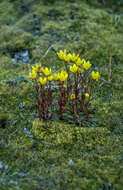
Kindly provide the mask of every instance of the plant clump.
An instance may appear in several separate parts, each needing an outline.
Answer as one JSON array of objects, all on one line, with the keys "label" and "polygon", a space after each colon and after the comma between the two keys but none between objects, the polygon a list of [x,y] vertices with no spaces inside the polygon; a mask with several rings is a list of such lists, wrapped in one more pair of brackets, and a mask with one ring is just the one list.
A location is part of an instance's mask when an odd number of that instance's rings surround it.
[{"label": "plant clump", "polygon": [[91,119],[91,114],[95,112],[90,108],[93,97],[94,91],[100,76],[98,71],[95,71],[91,69],[92,64],[90,62],[80,58],[79,54],[72,53],[74,54],[68,53],[65,49],[64,51],[60,50],[57,54],[60,60],[64,61],[64,68],[58,72],[54,72],[51,68],[43,67],[40,65],[32,66],[32,70],[29,74],[29,78],[33,80],[36,91],[37,110],[38,114],[37,116],[40,120],[42,119],[47,121],[53,119],[55,115],[58,115],[60,120],[66,119],[70,119],[77,124],[82,125],[83,122],[87,122]]}]

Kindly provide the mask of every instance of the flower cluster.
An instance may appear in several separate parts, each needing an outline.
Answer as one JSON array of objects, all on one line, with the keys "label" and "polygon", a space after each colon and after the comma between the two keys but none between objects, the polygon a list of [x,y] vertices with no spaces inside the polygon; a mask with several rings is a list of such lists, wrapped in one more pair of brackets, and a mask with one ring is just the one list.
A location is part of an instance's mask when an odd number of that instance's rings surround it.
[{"label": "flower cluster", "polygon": [[[77,114],[79,117],[80,113],[86,113],[85,121],[86,120],[88,121],[91,112],[89,109],[92,93],[93,92],[92,83],[94,81],[98,81],[100,76],[98,71],[95,71],[91,69],[92,64],[90,62],[80,58],[79,54],[76,55],[75,53],[72,54],[67,52],[66,50],[60,50],[57,54],[59,58],[59,59],[63,61],[64,65],[63,69],[59,72],[53,72],[51,68],[43,67],[40,65],[32,66],[32,70],[29,74],[29,78],[34,82],[36,90],[36,97],[37,103],[38,117],[41,119],[48,120],[52,118],[55,111],[55,109],[58,114],[60,119],[64,119],[64,114],[70,114],[73,118],[73,120],[77,120],[76,119]],[[54,86],[56,87],[54,91],[52,90]]]},{"label": "flower cluster", "polygon": [[[70,70],[73,74],[74,73],[78,72],[79,74],[83,73],[84,70],[86,70],[86,71],[90,69],[91,65],[91,64],[88,60],[87,63],[85,59],[81,59],[79,56],[79,54],[77,55],[76,56],[74,52],[73,54],[68,53],[68,55],[66,50],[62,51],[61,49],[57,54],[60,59],[65,61],[66,62],[74,62],[74,63],[71,67],[70,65]],[[92,79],[98,81],[99,79],[99,72],[92,71],[91,76],[92,74]]]},{"label": "flower cluster", "polygon": [[28,74],[30,75],[28,75],[30,79],[34,80],[35,78],[35,80],[39,79],[39,81],[41,84],[42,85],[46,85],[47,83],[47,81],[59,81],[57,80],[64,82],[62,81],[66,81],[68,77],[68,73],[64,70],[62,70],[58,73],[52,73],[51,67],[49,70],[46,66],[44,69],[41,65],[36,65],[36,67],[32,66],[32,71]]},{"label": "flower cluster", "polygon": [[[53,110],[53,106],[52,89],[52,85],[53,87],[56,83],[60,86],[59,87],[67,88],[66,87],[65,81],[66,82],[68,77],[68,73],[64,70],[62,70],[58,73],[53,73],[51,68],[43,67],[40,65],[35,65],[37,66],[32,66],[32,70],[29,74],[28,77],[34,81],[35,82],[36,94],[36,98],[37,104],[36,104],[38,112],[38,117],[41,119],[47,120],[51,119]],[[60,98],[59,102],[61,102],[60,108],[59,108],[61,111],[62,103],[62,98]],[[62,91],[61,89],[59,97],[60,96],[62,96]]]}]

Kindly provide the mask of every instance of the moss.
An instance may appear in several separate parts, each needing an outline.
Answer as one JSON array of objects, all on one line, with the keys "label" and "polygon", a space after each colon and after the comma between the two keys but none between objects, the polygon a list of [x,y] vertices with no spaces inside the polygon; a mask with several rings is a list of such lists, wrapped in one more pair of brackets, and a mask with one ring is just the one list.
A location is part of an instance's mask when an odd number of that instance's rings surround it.
[{"label": "moss", "polygon": [[[62,187],[64,189],[68,188],[72,189],[78,186],[78,189],[89,189],[89,188],[93,189],[98,188],[103,186],[103,184],[108,185],[109,181],[114,187],[118,186],[113,184],[117,181],[117,175],[119,175],[120,169],[116,171],[114,168],[114,162],[118,167],[117,152],[117,148],[120,142],[117,138],[111,139],[111,134],[107,129],[103,128],[84,128],[72,127],[68,125],[64,125],[63,123],[52,123],[46,124],[35,120],[33,126],[33,130],[37,138],[39,138],[39,150],[42,150],[40,155],[42,159],[46,161],[47,163],[51,164],[51,168],[47,169],[47,176],[49,180],[50,186],[51,187],[55,188],[54,189]],[[44,183],[43,183],[44,187],[48,189],[49,185]],[[47,146],[47,149],[43,148]],[[94,181],[98,178],[98,181]],[[120,190],[120,185],[118,187]],[[50,184],[50,180],[52,181]],[[55,187],[53,184],[55,183]]]},{"label": "moss", "polygon": [[32,39],[32,35],[28,33],[27,33],[20,29],[15,26],[7,26],[3,25],[0,29],[0,42],[1,40],[0,49],[1,51],[6,52],[5,50],[11,51],[17,49],[21,48],[22,49],[26,49],[28,47],[29,43]]},{"label": "moss", "polygon": [[[70,125],[66,125],[62,123],[54,123],[54,122],[47,124],[35,120],[33,128],[36,128],[36,125],[40,126],[39,131],[37,131],[42,133],[41,139],[37,140],[34,138],[30,137],[28,133],[24,135],[23,131],[23,127],[21,127],[14,131],[9,135],[9,139],[11,143],[7,153],[3,151],[1,158],[3,161],[6,154],[9,154],[6,159],[10,169],[9,169],[7,174],[4,177],[3,182],[7,180],[7,176],[11,176],[13,172],[15,175],[10,179],[18,182],[17,188],[29,189],[33,187],[40,190],[40,186],[44,189],[51,189],[49,188],[58,189],[72,189],[77,187],[78,189],[92,189],[103,188],[103,185],[108,186],[110,182],[114,188],[120,189],[122,182],[119,177],[121,172],[120,165],[120,161],[118,160],[119,152],[118,147],[121,146],[121,143],[115,135],[112,139],[112,135],[107,129],[101,128],[85,128],[71,127]],[[9,185],[12,189],[13,184],[9,182]],[[27,180],[32,179],[29,185]],[[16,136],[12,137],[15,133],[16,130]],[[39,134],[35,136],[38,138]],[[72,138],[69,137],[73,134]],[[48,134],[46,136],[46,130]],[[58,137],[61,141],[59,142]]]},{"label": "moss", "polygon": [[[105,136],[108,136],[109,134],[109,130],[108,132],[106,128],[86,128],[74,127],[67,125],[56,123],[44,123],[39,120],[35,120],[33,124],[33,131],[35,136],[41,140],[51,143],[56,144],[71,144],[76,143],[74,142],[75,140],[77,144],[78,143],[82,142],[80,143],[85,144],[86,142],[87,147],[92,147],[96,144],[103,144],[105,140]],[[93,140],[93,143],[89,141],[91,141],[91,139],[95,140],[95,143]],[[96,139],[95,137],[96,135]]]},{"label": "moss", "polygon": [[7,125],[9,121],[11,116],[9,115],[11,114],[5,113],[1,113],[0,118],[0,128],[4,128],[2,129],[6,128]]},{"label": "moss", "polygon": [[15,11],[13,6],[10,2],[6,1],[2,1],[0,4],[0,20],[1,24],[9,24],[7,25],[12,24],[17,20],[18,16],[18,13]]},{"label": "moss", "polygon": [[[13,62],[12,57],[7,55],[2,55],[1,57],[1,61],[0,68],[2,72],[0,74],[1,83],[3,81],[9,84],[9,81],[7,80],[15,80],[15,84],[17,81],[16,81],[17,79],[16,77],[22,76],[27,78],[27,76],[26,76],[28,72],[27,69],[29,69],[29,65],[27,64],[17,63]],[[13,84],[14,86],[14,83]]]},{"label": "moss", "polygon": [[34,14],[31,14],[30,12],[30,14],[23,16],[22,19],[20,19],[17,23],[16,21],[16,26],[24,30],[24,31],[33,33],[35,35],[37,30],[38,31],[39,31],[40,34],[41,24],[41,18]]},{"label": "moss", "polygon": [[115,131],[117,133],[122,133],[122,106],[123,102],[120,100],[121,101],[116,100],[114,101],[109,102],[111,103],[107,103],[103,104],[103,107],[100,107],[98,111],[97,117],[100,117],[101,115],[100,121],[102,124],[102,114],[104,118],[105,116],[105,120],[103,120],[103,125],[108,127],[111,131]]}]

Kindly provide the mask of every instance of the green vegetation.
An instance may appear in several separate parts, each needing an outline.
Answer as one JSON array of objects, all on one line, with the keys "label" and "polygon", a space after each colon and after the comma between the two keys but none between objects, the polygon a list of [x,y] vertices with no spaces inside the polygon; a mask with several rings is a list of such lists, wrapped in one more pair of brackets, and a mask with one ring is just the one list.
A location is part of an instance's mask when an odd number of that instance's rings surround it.
[{"label": "green vegetation", "polygon": [[[122,12],[123,8],[122,0],[117,1],[112,0],[108,1],[91,0],[77,1],[63,1],[51,0],[47,1],[29,0],[2,0],[0,3],[0,96],[0,190],[41,190],[46,189],[70,190],[68,189],[83,190],[121,190],[123,185],[122,178],[123,174],[122,169],[122,156],[123,120],[122,116],[123,98],[123,89],[122,91],[123,77],[123,16]],[[94,68],[98,67],[101,75],[100,86],[96,95],[96,100],[93,101],[93,105],[96,109],[93,125],[81,128],[58,121],[53,121],[49,123],[40,122],[34,118],[36,111],[34,98],[35,92],[27,76],[30,70],[32,64],[41,62],[43,66],[51,66],[58,70],[62,67],[62,62],[57,58],[56,53],[59,49],[65,49],[79,53],[82,58],[89,59]],[[111,83],[107,83],[108,77],[108,66],[110,58],[112,63]],[[23,59],[28,56],[29,61]]]}]

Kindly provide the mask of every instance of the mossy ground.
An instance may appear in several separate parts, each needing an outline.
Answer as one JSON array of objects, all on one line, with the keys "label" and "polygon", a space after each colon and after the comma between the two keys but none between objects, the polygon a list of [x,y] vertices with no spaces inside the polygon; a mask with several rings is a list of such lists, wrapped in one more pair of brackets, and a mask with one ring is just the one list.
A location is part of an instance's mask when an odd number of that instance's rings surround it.
[{"label": "mossy ground", "polygon": [[[0,2],[0,94],[0,190],[29,190],[54,189],[63,190],[75,189],[102,190],[109,189],[121,190],[123,185],[122,178],[123,174],[122,169],[122,146],[123,120],[122,116],[123,98],[123,91],[122,87],[123,81],[123,35],[122,31],[123,27],[123,13],[122,15],[123,6],[121,1],[111,1],[111,5],[105,1],[67,1],[36,1],[30,0],[24,1],[18,0],[12,1],[4,0]],[[72,126],[59,122],[52,122],[44,125],[41,122],[38,126],[43,130],[39,139],[32,128],[37,126],[35,121],[34,126],[32,126],[34,119],[35,112],[34,91],[30,82],[27,77],[31,65],[28,63],[14,62],[12,58],[18,52],[28,50],[31,62],[33,64],[41,61],[43,65],[53,66],[57,69],[61,68],[62,64],[56,56],[56,51],[60,48],[65,48],[71,51],[79,52],[81,56],[90,60],[94,67],[98,67],[101,74],[100,87],[97,92],[97,98],[93,102],[97,109],[93,126],[80,129],[76,126]],[[110,54],[110,50],[112,53],[112,69],[111,84],[107,83],[108,66]],[[48,54],[43,57],[48,48],[50,48]]]}]

